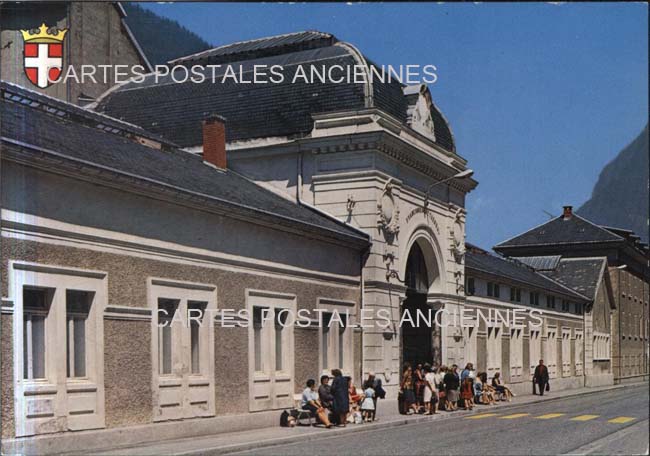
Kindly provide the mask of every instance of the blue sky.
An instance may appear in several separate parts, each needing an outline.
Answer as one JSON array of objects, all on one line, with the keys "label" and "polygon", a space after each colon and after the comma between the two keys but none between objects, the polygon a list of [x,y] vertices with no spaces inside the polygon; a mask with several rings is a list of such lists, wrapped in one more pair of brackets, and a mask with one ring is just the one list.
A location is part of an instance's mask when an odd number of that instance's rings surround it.
[{"label": "blue sky", "polygon": [[214,45],[301,30],[313,29],[333,33],[341,40],[351,42],[377,64],[436,64],[438,81],[430,86],[434,100],[450,122],[460,154],[467,159],[480,185],[468,197],[467,240],[486,248],[549,219],[543,211],[559,214],[563,204],[582,205],[588,198],[601,170],[628,143],[634,139],[648,121],[648,7],[645,3],[575,4],[420,4],[403,3],[367,4],[184,4],[146,4],[149,9],[179,22]]}]

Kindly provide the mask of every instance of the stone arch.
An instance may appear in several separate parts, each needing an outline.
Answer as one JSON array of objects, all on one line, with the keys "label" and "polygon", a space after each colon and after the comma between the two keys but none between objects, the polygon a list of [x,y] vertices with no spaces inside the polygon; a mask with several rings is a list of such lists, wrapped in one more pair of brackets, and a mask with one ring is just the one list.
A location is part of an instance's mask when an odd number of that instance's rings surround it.
[{"label": "stone arch", "polygon": [[406,273],[409,255],[416,244],[422,252],[428,276],[428,293],[444,293],[445,289],[445,273],[443,257],[443,253],[438,242],[435,234],[428,225],[423,224],[415,227],[407,242],[400,258],[400,276],[406,278]]}]

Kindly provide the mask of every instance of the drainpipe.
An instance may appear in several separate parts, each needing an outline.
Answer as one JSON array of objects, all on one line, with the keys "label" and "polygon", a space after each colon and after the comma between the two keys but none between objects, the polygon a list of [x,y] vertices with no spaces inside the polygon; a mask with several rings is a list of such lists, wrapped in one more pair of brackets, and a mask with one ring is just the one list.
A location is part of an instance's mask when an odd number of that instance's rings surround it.
[{"label": "drainpipe", "polygon": [[297,172],[296,181],[296,201],[299,205],[301,202],[302,191],[303,173],[303,157],[304,151],[299,151],[297,158],[297,165],[296,174]]},{"label": "drainpipe", "polygon": [[[583,370],[582,374],[583,378],[583,386],[586,386],[586,343],[587,337],[586,339],[587,332],[586,334],[585,311],[585,307],[582,303],[582,311],[583,317],[582,321],[583,329],[583,351],[582,355],[583,361]],[[592,370],[593,368],[593,347],[592,349]],[[594,307],[595,301],[592,307]]]}]

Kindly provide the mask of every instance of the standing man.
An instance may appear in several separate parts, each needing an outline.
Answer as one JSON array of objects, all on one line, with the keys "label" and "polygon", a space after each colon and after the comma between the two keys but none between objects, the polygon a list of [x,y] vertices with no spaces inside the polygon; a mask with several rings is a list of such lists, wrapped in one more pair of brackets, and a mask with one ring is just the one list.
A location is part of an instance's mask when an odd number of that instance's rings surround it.
[{"label": "standing man", "polygon": [[547,385],[548,384],[549,376],[547,367],[543,364],[543,360],[541,358],[538,364],[534,370],[533,383],[537,385],[539,389],[540,396],[543,396]]}]

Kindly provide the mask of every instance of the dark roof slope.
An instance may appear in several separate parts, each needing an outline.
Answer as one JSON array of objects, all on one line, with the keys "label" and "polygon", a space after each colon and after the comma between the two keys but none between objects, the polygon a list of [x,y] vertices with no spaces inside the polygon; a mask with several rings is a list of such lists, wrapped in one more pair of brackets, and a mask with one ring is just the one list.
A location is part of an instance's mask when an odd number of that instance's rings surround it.
[{"label": "dark roof slope", "polygon": [[[222,65],[215,70],[216,81],[212,80],[212,68],[204,68],[205,81],[201,83],[190,82],[174,83],[170,77],[157,79],[152,75],[140,83],[133,82],[118,86],[106,93],[96,106],[97,111],[134,123],[174,141],[184,147],[195,146],[201,144],[200,121],[210,114],[217,114],[227,119],[227,141],[237,141],[268,137],[304,137],[313,129],[313,114],[377,108],[391,115],[401,122],[407,124],[408,101],[403,92],[403,85],[394,78],[382,82],[375,78],[370,86],[363,82],[335,83],[328,77],[323,83],[316,74],[312,84],[300,79],[293,83],[295,73],[299,67],[308,72],[313,68],[321,73],[332,70],[333,78],[344,75],[337,66],[350,71],[358,65],[376,66],[350,45],[339,41],[331,34],[313,31],[308,31],[230,44],[174,61],[178,79],[183,79],[185,67],[193,65]],[[234,82],[231,77],[223,84],[223,74],[230,68],[244,79],[251,79],[254,65],[269,67],[276,65],[282,66],[284,81],[262,84]],[[455,152],[453,137],[441,113],[436,108],[432,110],[437,144],[451,152]]]},{"label": "dark roof slope", "polygon": [[535,271],[531,268],[518,261],[501,257],[476,249],[469,248],[465,256],[465,266],[466,270],[472,270],[495,276],[500,277],[531,286],[542,290],[546,290],[576,299],[585,300],[585,296],[577,293],[557,282]]},{"label": "dark roof slope", "polygon": [[560,283],[591,299],[595,299],[598,284],[602,276],[607,259],[603,258],[573,259],[562,259],[554,270],[542,272],[547,276]]},{"label": "dark roof slope", "polygon": [[16,86],[2,81],[0,88],[2,92],[0,113],[2,118],[1,129],[3,140],[30,148],[36,147],[62,155],[70,159],[102,167],[138,179],[184,192],[188,192],[232,209],[240,208],[276,218],[279,225],[290,224],[294,227],[319,231],[328,235],[356,242],[367,242],[367,236],[354,228],[320,214],[306,206],[298,205],[267,190],[231,171],[219,170],[205,164],[200,157],[167,145],[160,149],[140,144],[132,133],[142,133],[141,129],[135,129],[121,122]]},{"label": "dark roof slope", "polygon": [[333,35],[317,31],[304,31],[237,42],[213,48],[194,54],[178,58],[168,62],[172,64],[181,64],[190,66],[196,64],[217,64],[230,61],[231,57],[237,54],[237,60],[259,58],[286,53],[310,49],[334,44],[337,40]]},{"label": "dark roof slope", "polygon": [[534,246],[546,245],[591,243],[612,242],[618,242],[623,241],[622,237],[575,214],[567,218],[560,216],[528,231],[503,242],[494,247],[497,251],[503,248],[511,247]]},{"label": "dark roof slope", "polygon": [[549,255],[547,256],[540,256],[518,257],[513,257],[513,259],[521,262],[532,268],[537,271],[543,271],[554,270],[557,266],[561,258],[561,255]]}]

